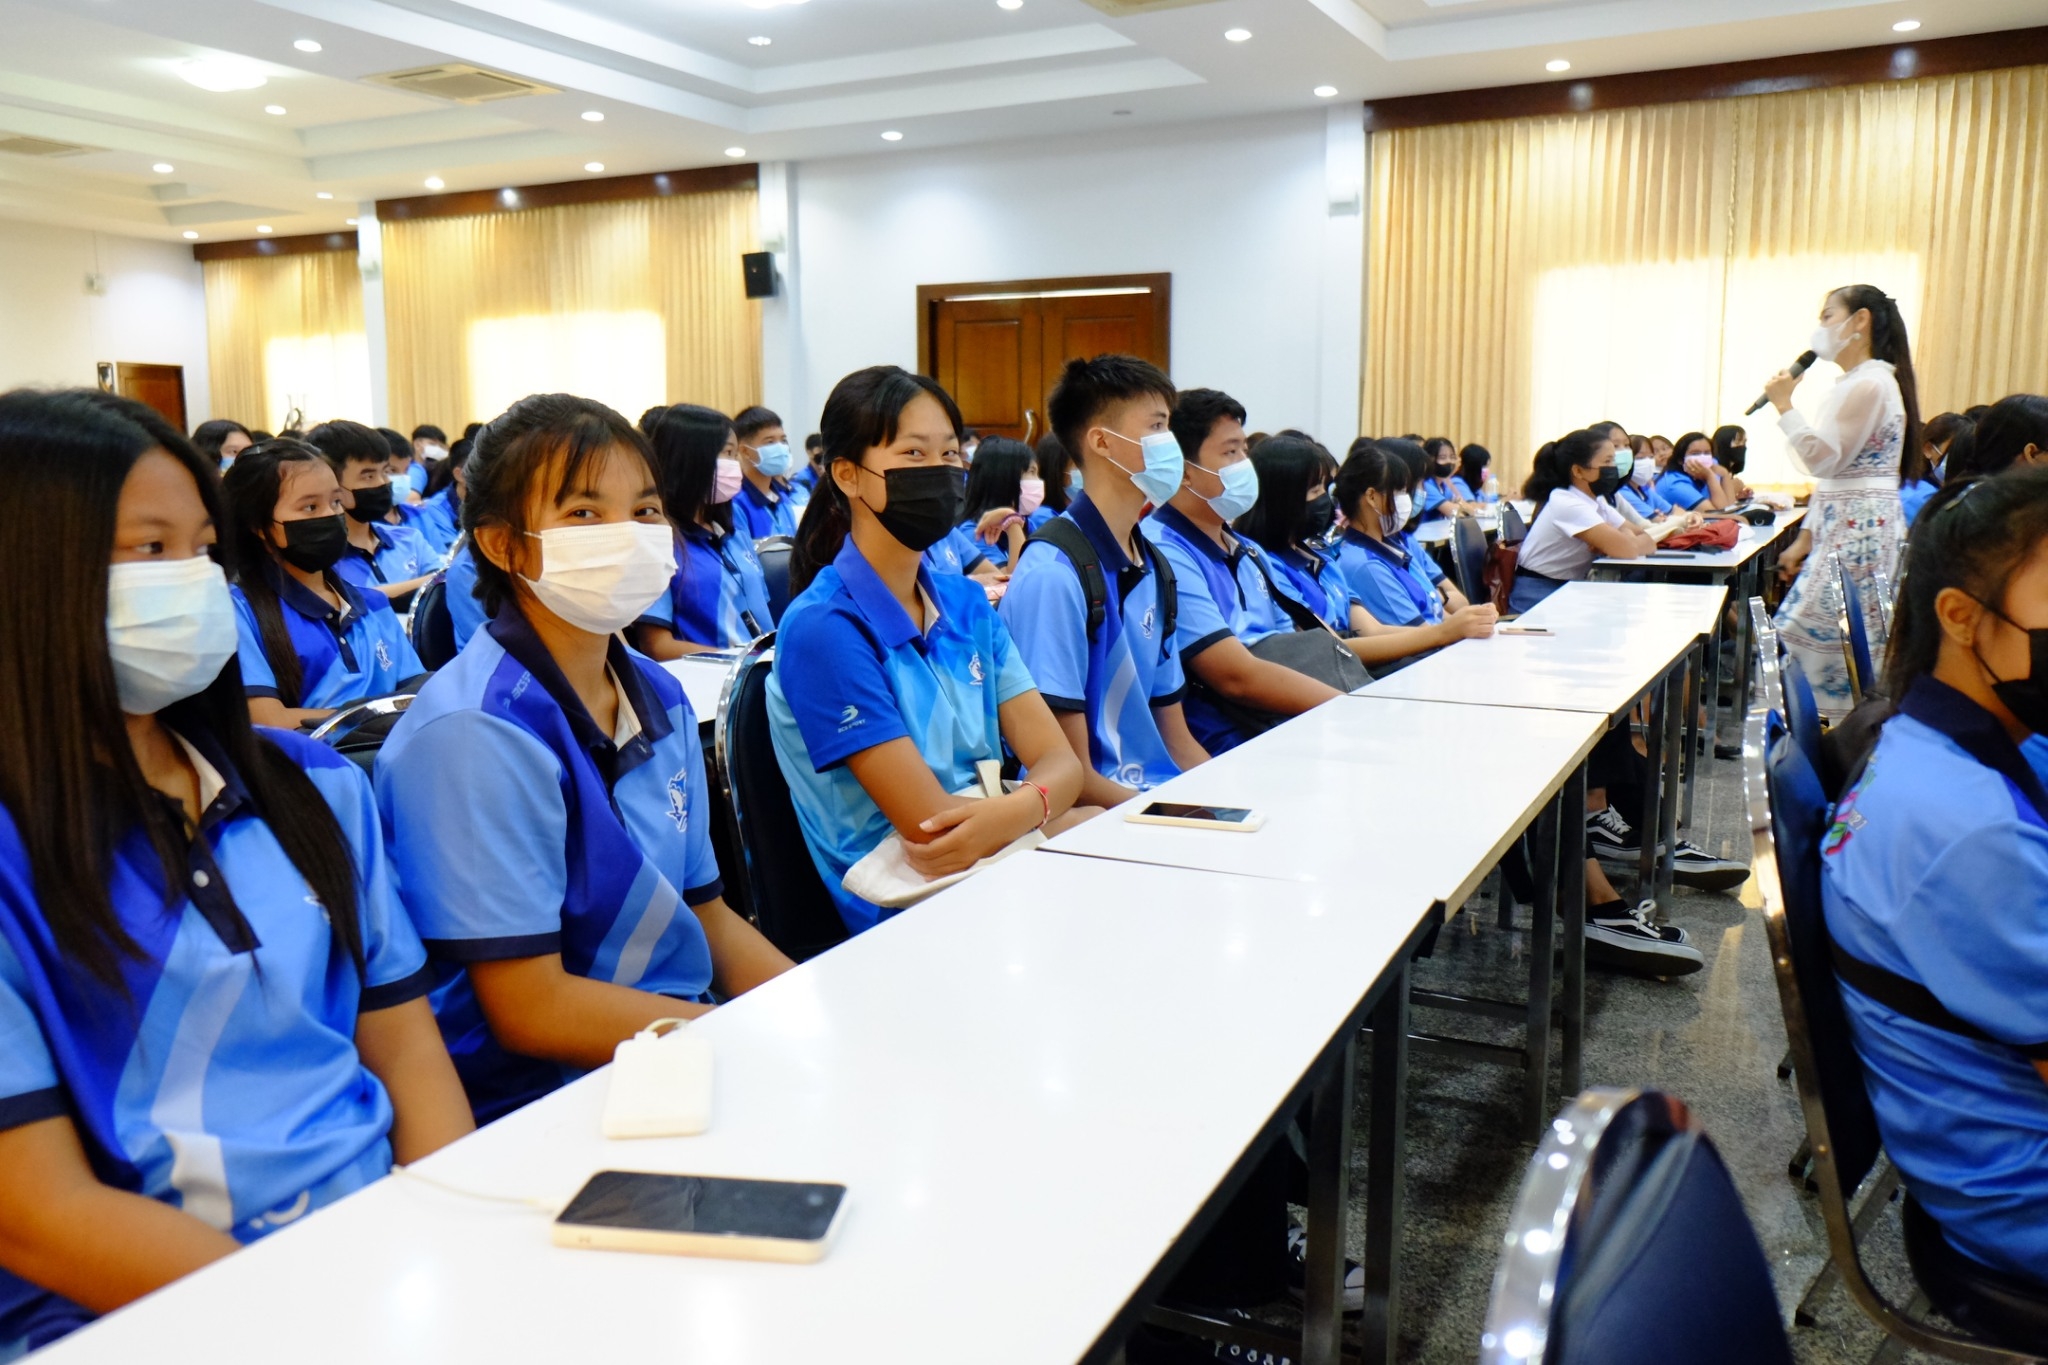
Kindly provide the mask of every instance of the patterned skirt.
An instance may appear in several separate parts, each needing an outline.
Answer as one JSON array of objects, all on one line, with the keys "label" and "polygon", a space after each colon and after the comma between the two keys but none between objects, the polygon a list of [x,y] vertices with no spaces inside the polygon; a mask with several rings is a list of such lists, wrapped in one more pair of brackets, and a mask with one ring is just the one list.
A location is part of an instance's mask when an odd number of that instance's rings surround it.
[{"label": "patterned skirt", "polygon": [[1875,575],[1895,576],[1906,525],[1900,498],[1895,491],[1816,492],[1802,527],[1811,535],[1811,550],[1775,619],[1784,645],[1799,661],[1823,715],[1836,718],[1850,711],[1853,702],[1840,622],[1840,598],[1829,560],[1837,557],[1859,590],[1875,663],[1881,668],[1887,635],[1879,606]]}]

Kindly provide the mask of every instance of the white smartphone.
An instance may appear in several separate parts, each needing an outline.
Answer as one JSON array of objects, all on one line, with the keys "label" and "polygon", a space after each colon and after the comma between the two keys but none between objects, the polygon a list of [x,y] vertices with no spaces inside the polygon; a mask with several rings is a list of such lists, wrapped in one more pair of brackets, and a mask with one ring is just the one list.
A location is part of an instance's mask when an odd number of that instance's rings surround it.
[{"label": "white smartphone", "polygon": [[595,1173],[552,1224],[553,1244],[573,1248],[606,1249],[719,1258],[809,1263],[821,1259],[837,1230],[845,1204],[846,1187],[840,1185],[605,1170]]},{"label": "white smartphone", "polygon": [[1228,830],[1240,832],[1254,832],[1263,826],[1263,814],[1252,809],[1154,801],[1125,816],[1126,822],[1214,830]]}]

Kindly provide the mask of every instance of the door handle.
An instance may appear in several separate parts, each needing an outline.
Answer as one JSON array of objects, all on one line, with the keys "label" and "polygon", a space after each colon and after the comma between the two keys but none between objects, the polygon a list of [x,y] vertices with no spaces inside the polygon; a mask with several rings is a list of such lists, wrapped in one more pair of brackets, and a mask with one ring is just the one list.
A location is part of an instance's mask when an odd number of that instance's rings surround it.
[{"label": "door handle", "polygon": [[1027,408],[1025,412],[1026,424],[1024,435],[1022,439],[1024,444],[1028,445],[1032,444],[1035,427],[1035,411]]}]

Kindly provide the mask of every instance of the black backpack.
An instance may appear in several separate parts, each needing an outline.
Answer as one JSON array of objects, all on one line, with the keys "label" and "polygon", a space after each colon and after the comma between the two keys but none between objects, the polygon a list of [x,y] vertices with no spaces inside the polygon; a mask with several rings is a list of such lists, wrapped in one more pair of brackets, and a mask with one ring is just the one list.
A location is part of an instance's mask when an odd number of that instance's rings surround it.
[{"label": "black backpack", "polygon": [[[1054,546],[1070,560],[1080,580],[1087,607],[1087,633],[1091,644],[1097,639],[1106,617],[1108,587],[1098,554],[1080,527],[1070,520],[1056,517],[1027,539],[1027,544],[1042,542]],[[1155,581],[1163,653],[1173,640],[1177,619],[1177,585],[1173,570],[1161,551],[1140,531],[1133,532]],[[1120,582],[1118,596],[1119,604],[1135,585]]]}]

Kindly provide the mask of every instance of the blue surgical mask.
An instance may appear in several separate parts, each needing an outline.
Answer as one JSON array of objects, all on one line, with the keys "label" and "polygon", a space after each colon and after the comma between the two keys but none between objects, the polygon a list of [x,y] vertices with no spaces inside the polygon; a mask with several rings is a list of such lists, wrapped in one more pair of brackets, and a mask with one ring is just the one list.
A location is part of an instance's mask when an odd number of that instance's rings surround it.
[{"label": "blue surgical mask", "polygon": [[770,478],[779,477],[787,473],[791,464],[791,450],[786,442],[773,442],[755,448],[758,472]]},{"label": "blue surgical mask", "polygon": [[1143,468],[1133,472],[1115,460],[1111,461],[1130,476],[1132,483],[1155,505],[1163,505],[1182,485],[1185,466],[1183,453],[1172,432],[1152,432],[1139,441],[1103,427],[1104,431],[1122,441],[1140,446],[1143,456]]},{"label": "blue surgical mask", "polygon": [[1254,506],[1260,496],[1256,470],[1249,459],[1242,459],[1220,470],[1208,470],[1202,466],[1203,472],[1221,481],[1222,490],[1219,495],[1211,497],[1197,493],[1224,522],[1233,522]]},{"label": "blue surgical mask", "polygon": [[1069,469],[1065,484],[1066,491],[1070,499],[1083,491],[1083,474],[1079,468]]}]

